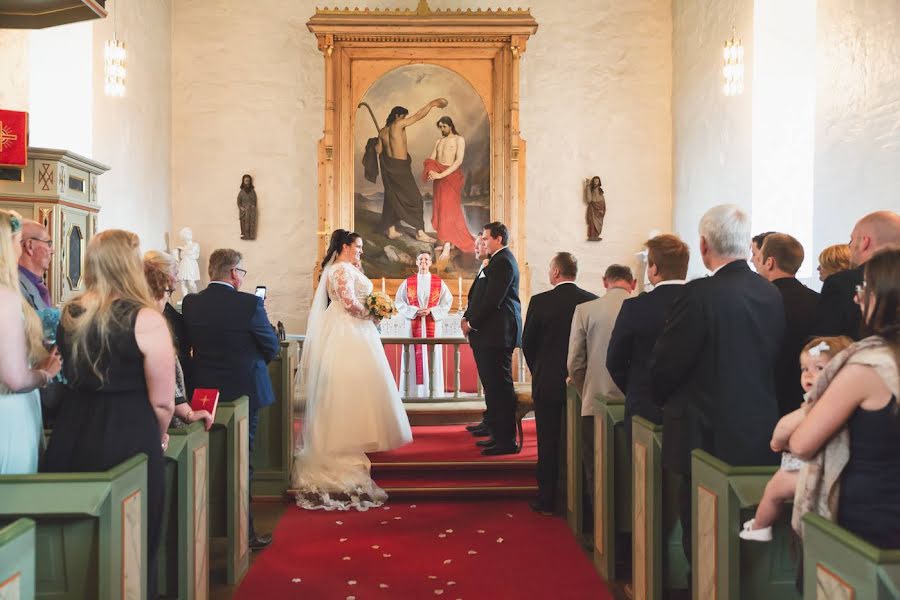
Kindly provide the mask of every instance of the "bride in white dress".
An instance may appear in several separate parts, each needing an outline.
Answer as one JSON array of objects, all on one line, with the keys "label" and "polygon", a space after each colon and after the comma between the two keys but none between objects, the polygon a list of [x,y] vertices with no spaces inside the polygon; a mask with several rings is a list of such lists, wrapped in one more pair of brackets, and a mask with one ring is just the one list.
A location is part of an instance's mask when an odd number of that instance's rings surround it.
[{"label": "bride in white dress", "polygon": [[359,235],[340,229],[333,233],[323,265],[323,270],[310,313],[299,373],[305,393],[306,409],[301,438],[295,450],[291,484],[297,492],[297,503],[301,508],[332,510],[366,509],[384,504],[388,495],[370,478],[370,462],[365,453],[394,449],[413,440],[409,423],[374,322],[365,305],[365,300],[372,291],[374,285],[354,264],[359,264],[363,243]]}]

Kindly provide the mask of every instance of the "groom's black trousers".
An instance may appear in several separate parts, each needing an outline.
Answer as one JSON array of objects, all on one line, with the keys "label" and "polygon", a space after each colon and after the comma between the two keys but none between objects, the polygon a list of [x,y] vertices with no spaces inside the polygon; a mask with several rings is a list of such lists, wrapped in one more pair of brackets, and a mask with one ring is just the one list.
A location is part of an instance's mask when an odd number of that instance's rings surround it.
[{"label": "groom's black trousers", "polygon": [[515,393],[512,374],[512,348],[488,347],[473,344],[472,351],[484,391],[486,406],[485,422],[497,443],[503,445],[515,445]]}]

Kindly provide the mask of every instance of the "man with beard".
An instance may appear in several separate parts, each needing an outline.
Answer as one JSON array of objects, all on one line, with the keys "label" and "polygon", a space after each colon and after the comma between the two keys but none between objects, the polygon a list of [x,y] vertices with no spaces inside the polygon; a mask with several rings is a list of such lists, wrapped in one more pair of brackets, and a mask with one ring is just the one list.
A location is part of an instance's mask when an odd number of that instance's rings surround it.
[{"label": "man with beard", "polygon": [[253,183],[252,175],[244,174],[237,199],[237,204],[239,209],[239,213],[241,233],[241,239],[254,240],[256,236],[257,206],[257,197]]},{"label": "man with beard", "polygon": [[473,237],[467,226],[461,204],[461,196],[464,183],[464,177],[460,168],[465,156],[465,139],[459,135],[450,116],[443,116],[436,123],[443,136],[437,141],[430,157],[424,161],[423,180],[433,182],[433,200],[432,223],[439,239],[445,243],[439,261],[446,261],[449,257],[451,245],[466,253],[474,251]]},{"label": "man with beard", "polygon": [[384,126],[380,131],[376,146],[384,187],[384,201],[379,229],[391,239],[402,237],[397,227],[401,222],[405,222],[416,230],[416,240],[427,243],[434,243],[435,239],[427,235],[424,231],[423,203],[420,191],[411,170],[411,158],[408,152],[406,129],[426,116],[433,107],[444,108],[448,103],[446,99],[440,98],[432,101],[410,117],[407,109],[401,106],[395,106],[391,111]]}]

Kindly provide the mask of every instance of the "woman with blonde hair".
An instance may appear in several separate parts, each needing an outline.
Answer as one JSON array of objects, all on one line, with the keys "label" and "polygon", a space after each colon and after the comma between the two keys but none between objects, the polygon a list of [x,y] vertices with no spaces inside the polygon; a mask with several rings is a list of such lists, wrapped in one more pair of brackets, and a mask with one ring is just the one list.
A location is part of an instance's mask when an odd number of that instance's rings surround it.
[{"label": "woman with blonde hair", "polygon": [[148,456],[148,598],[155,598],[157,576],[156,555],[160,537],[164,484],[163,452],[168,440],[166,433],[174,409],[175,367],[174,348],[167,324],[154,302],[144,276],[137,234],[121,230],[106,230],[95,235],[89,244],[85,256],[85,292],[71,300],[63,310],[57,339],[63,360],[66,383],[60,412],[47,449],[44,470],[52,472],[78,472],[107,470],[138,454]]},{"label": "woman with blonde hair", "polygon": [[850,250],[848,244],[835,244],[822,250],[818,257],[819,265],[817,269],[819,273],[819,279],[823,282],[830,276],[836,273],[850,269]]},{"label": "woman with blonde hair", "polygon": [[60,370],[60,360],[56,352],[50,353],[43,346],[41,323],[34,311],[21,294],[19,287],[17,264],[22,250],[22,218],[14,211],[0,210],[0,329],[3,333],[0,337],[0,408],[0,475],[33,473],[37,471],[39,451],[43,436],[40,398],[38,388],[46,386]]}]

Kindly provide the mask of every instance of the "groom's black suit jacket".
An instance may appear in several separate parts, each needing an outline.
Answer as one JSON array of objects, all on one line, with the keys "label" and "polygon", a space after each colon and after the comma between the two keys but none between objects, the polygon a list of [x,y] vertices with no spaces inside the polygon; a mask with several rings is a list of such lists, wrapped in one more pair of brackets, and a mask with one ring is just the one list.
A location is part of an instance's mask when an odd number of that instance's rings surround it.
[{"label": "groom's black suit jacket", "polygon": [[464,316],[473,329],[469,336],[470,342],[473,346],[505,348],[510,349],[521,346],[522,329],[521,305],[518,293],[519,285],[519,271],[516,259],[508,248],[502,248],[493,254],[488,264],[483,270],[484,277],[476,278],[469,295],[469,305]]}]

